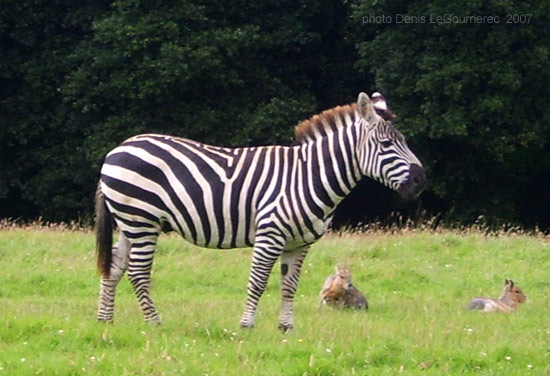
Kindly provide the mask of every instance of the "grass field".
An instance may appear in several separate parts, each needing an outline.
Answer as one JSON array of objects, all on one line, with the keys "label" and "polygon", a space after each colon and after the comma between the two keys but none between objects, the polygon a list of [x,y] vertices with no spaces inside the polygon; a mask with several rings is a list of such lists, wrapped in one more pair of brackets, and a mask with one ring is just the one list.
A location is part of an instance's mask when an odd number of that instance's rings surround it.
[{"label": "grass field", "polygon": [[[255,330],[240,330],[238,324],[245,300],[251,250],[216,251],[197,248],[174,236],[163,236],[160,242],[153,275],[153,296],[163,320],[163,326],[151,326],[144,323],[136,300],[126,279],[119,286],[114,326],[95,322],[98,282],[95,267],[93,233],[32,227],[0,230],[0,375],[375,375],[413,374],[426,375],[465,374],[494,375],[550,374],[550,238],[540,236],[484,236],[478,233],[407,231],[397,234],[378,232],[362,235],[329,235],[313,247],[305,263],[295,306],[295,331],[284,336],[277,329],[279,302],[279,267],[275,269],[260,305]],[[355,284],[367,295],[371,306],[368,312],[335,311],[327,307],[317,311],[318,294],[325,277],[333,272],[335,264],[351,264]],[[488,314],[466,311],[465,307],[471,297],[482,295],[496,297],[500,294],[505,278],[513,278],[528,296],[528,302],[512,314]]]}]

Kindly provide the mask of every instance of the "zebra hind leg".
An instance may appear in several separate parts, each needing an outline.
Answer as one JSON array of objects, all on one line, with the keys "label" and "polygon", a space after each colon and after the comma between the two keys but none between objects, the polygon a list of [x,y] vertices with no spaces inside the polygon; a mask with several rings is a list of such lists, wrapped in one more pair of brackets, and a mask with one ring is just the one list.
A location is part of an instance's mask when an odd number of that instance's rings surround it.
[{"label": "zebra hind leg", "polygon": [[161,321],[150,295],[151,273],[154,255],[158,233],[154,234],[150,234],[145,238],[141,238],[133,241],[130,253],[128,271],[128,276],[131,284],[137,297],[143,314],[146,321],[152,323],[160,323]]},{"label": "zebra hind leg", "polygon": [[116,288],[125,271],[127,270],[129,261],[130,243],[121,232],[119,240],[112,250],[112,261],[108,278],[102,277],[100,284],[100,289],[99,306],[97,316],[98,321],[103,322],[112,322],[114,315],[114,308]]},{"label": "zebra hind leg", "polygon": [[284,332],[287,332],[293,329],[293,303],[295,294],[299,281],[301,269],[304,260],[309,250],[309,246],[289,252],[283,252],[281,259],[281,272],[282,276],[281,281],[281,309],[279,321],[279,329]]},{"label": "zebra hind leg", "polygon": [[253,328],[255,324],[255,318],[258,302],[262,295],[267,285],[268,279],[275,262],[279,256],[282,250],[279,248],[275,248],[271,245],[263,247],[256,243],[253,252],[252,263],[247,290],[248,294],[244,312],[241,319],[240,324],[240,328]]}]

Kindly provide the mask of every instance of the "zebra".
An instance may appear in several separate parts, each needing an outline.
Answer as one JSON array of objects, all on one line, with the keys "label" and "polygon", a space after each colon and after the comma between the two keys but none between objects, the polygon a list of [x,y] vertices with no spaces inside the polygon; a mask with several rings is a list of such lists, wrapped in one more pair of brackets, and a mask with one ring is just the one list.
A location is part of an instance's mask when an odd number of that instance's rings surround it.
[{"label": "zebra", "polygon": [[[295,127],[295,144],[291,146],[271,146],[228,148],[207,145],[188,139],[156,134],[143,134],[128,139],[107,154],[102,166],[96,196],[96,242],[98,269],[101,275],[98,321],[111,322],[114,316],[114,302],[116,286],[126,270],[146,322],[161,323],[150,295],[151,270],[158,236],[164,230],[175,230],[185,239],[201,247],[222,249],[253,247],[246,302],[240,325],[243,329],[254,327],[257,306],[276,260],[280,258],[281,278],[281,303],[279,327],[283,332],[293,329],[293,303],[302,265],[311,245],[320,239],[326,231],[336,206],[365,175],[393,188],[403,197],[416,196],[423,190],[426,179],[422,164],[408,147],[403,136],[391,123],[392,116],[382,95],[376,92],[371,100],[367,94],[360,93],[356,103],[336,107],[314,116]],[[113,218],[120,232],[118,241],[113,248]]]}]

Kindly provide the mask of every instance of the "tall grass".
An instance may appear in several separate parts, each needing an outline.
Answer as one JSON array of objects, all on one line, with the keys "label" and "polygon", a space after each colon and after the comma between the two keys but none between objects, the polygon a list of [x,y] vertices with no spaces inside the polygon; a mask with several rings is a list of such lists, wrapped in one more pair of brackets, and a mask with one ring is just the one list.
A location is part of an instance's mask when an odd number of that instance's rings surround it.
[{"label": "tall grass", "polygon": [[[488,236],[478,231],[431,231],[412,229],[388,232],[371,229],[362,234],[328,235],[313,247],[305,262],[295,306],[295,331],[284,336],[277,329],[279,302],[279,270],[275,269],[260,304],[256,329],[239,330],[238,323],[244,305],[251,254],[250,249],[225,251],[206,250],[192,246],[175,236],[163,236],[160,241],[153,274],[153,296],[163,320],[160,326],[145,325],[128,281],[122,281],[118,290],[114,325],[98,324],[95,319],[99,279],[95,270],[93,234],[88,231],[71,231],[53,226],[24,228],[4,226],[0,233],[0,375],[337,375],[452,374],[517,375],[550,373],[550,301],[547,297],[550,285],[550,241],[549,237],[498,233]],[[336,311],[326,307],[317,311],[318,294],[325,277],[333,272],[335,264],[351,265],[355,284],[367,295],[370,305],[369,312]],[[526,293],[529,301],[512,314],[486,314],[464,310],[470,298],[476,296],[499,296],[505,278],[513,279]]]}]

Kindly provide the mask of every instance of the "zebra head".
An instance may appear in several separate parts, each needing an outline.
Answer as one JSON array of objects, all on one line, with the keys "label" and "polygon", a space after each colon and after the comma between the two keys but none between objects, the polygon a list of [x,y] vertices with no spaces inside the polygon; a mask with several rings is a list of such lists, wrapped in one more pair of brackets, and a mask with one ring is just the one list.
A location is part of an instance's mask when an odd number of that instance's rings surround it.
[{"label": "zebra head", "polygon": [[379,93],[374,93],[371,100],[366,93],[360,93],[357,102],[363,136],[359,138],[358,149],[358,154],[361,172],[365,176],[371,177],[396,191],[404,198],[411,198],[416,196],[424,189],[426,182],[425,172],[421,163],[408,147],[404,137],[391,123],[393,116],[389,110],[383,96]]}]

